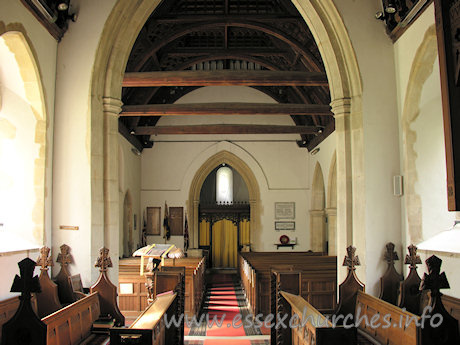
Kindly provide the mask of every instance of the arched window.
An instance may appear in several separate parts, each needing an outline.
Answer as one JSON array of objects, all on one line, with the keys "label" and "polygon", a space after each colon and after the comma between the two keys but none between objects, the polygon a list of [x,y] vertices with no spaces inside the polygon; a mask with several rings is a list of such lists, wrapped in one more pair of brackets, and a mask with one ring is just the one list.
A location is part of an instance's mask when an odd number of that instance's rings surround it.
[{"label": "arched window", "polygon": [[233,203],[233,172],[229,167],[223,166],[217,170],[216,175],[216,203]]}]

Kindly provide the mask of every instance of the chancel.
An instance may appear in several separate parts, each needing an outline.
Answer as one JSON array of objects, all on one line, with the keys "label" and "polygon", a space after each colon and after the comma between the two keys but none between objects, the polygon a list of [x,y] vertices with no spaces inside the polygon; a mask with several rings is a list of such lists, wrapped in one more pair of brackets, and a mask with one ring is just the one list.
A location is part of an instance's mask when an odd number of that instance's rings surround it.
[{"label": "chancel", "polygon": [[[421,344],[429,339],[443,345],[458,340],[457,322],[460,318],[460,177],[460,151],[458,1],[426,0],[137,0],[82,1],[78,0],[0,0],[0,267],[0,326],[14,319],[19,306],[38,315],[31,323],[47,325],[47,343],[74,344],[97,338],[101,343],[186,344],[321,344],[370,343]],[[303,328],[274,329],[268,320],[270,314],[301,315],[304,308],[327,324],[328,317],[350,315],[366,307],[367,314],[420,320],[429,306],[448,320],[440,329],[424,332],[416,326],[371,330],[367,326],[330,331],[309,323]],[[230,323],[239,317],[252,321],[244,327],[178,324],[170,329],[160,320],[184,316],[214,316]],[[23,259],[37,260],[35,271],[21,275],[31,285],[10,289]],[[90,309],[91,315],[77,333],[73,323]],[[41,293],[29,278],[40,275]],[[26,304],[17,292],[31,291]],[[63,327],[55,339],[51,327]]]}]

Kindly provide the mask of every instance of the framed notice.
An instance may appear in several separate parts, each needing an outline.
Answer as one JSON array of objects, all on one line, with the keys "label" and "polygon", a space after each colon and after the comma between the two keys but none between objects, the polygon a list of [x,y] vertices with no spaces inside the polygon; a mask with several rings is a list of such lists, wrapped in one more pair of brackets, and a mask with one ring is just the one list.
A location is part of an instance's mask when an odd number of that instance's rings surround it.
[{"label": "framed notice", "polygon": [[460,56],[460,1],[456,0],[435,0],[435,10],[441,83],[442,98],[446,154],[448,206],[449,211],[460,211]]},{"label": "framed notice", "polygon": [[169,207],[169,219],[171,234],[171,236],[182,236],[183,234],[183,207]]},{"label": "framed notice", "polygon": [[275,219],[295,219],[295,202],[275,202]]},{"label": "framed notice", "polygon": [[146,234],[149,235],[160,235],[161,233],[160,217],[161,211],[161,207],[147,207],[147,225]]},{"label": "framed notice", "polygon": [[293,221],[276,221],[275,224],[275,230],[280,231],[284,231],[289,230],[294,231],[295,229],[295,222]]}]

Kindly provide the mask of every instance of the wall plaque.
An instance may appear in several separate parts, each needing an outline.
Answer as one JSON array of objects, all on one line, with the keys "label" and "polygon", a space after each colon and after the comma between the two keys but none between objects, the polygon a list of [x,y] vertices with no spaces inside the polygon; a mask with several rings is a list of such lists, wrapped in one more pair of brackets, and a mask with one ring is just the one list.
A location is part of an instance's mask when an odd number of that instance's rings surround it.
[{"label": "wall plaque", "polygon": [[61,225],[60,228],[62,230],[79,230],[79,227],[77,226],[71,226]]},{"label": "wall plaque", "polygon": [[170,220],[169,218],[171,232],[171,236],[182,236],[183,234],[183,207],[169,207],[169,214]]},{"label": "wall plaque", "polygon": [[160,219],[161,207],[147,207],[147,224],[146,235],[160,235],[161,233]]},{"label": "wall plaque", "polygon": [[275,202],[275,219],[295,219],[295,202]]}]

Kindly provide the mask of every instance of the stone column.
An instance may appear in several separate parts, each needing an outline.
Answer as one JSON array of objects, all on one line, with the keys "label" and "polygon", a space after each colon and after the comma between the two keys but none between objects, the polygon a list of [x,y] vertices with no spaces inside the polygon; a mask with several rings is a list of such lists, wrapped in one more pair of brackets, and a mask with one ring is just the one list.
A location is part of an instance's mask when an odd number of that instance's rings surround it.
[{"label": "stone column", "polygon": [[104,244],[110,251],[113,263],[113,269],[109,271],[111,281],[117,286],[118,282],[119,240],[119,202],[118,179],[118,116],[122,109],[122,102],[118,99],[103,97],[103,104],[104,115],[103,122],[103,131],[104,135],[103,148],[104,169],[103,178],[104,208]]},{"label": "stone column", "polygon": [[324,210],[310,210],[310,219],[311,247],[310,249],[315,252],[325,252],[326,229],[325,218],[325,214]]},{"label": "stone column", "polygon": [[335,208],[327,208],[326,210],[327,224],[327,230],[326,230],[328,234],[327,239],[328,237],[328,255],[332,256],[337,254],[337,209]]},{"label": "stone column", "polygon": [[256,216],[258,213],[256,210],[257,205],[257,201],[253,199],[252,199],[248,202],[250,202],[250,238],[251,250],[254,251],[257,249],[254,247],[256,231],[257,227],[257,221]]},{"label": "stone column", "polygon": [[190,247],[193,248],[199,248],[199,200],[193,200],[193,235],[188,237],[191,237],[192,241],[191,240]]},{"label": "stone column", "polygon": [[335,129],[337,144],[337,160],[336,164],[337,172],[337,243],[338,277],[338,283],[340,284],[346,276],[346,270],[342,268],[342,262],[345,255],[347,246],[353,244],[353,206],[352,183],[352,160],[351,121],[350,117],[351,111],[351,101],[348,97],[341,99],[337,99],[331,102],[332,111],[335,118]]}]

